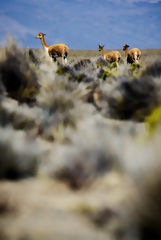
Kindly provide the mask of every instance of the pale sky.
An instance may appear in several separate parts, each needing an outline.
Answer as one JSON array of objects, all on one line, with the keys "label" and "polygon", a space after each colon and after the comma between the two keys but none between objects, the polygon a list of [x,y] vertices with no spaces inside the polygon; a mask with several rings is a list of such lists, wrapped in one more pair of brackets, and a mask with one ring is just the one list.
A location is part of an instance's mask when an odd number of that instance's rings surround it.
[{"label": "pale sky", "polygon": [[0,43],[2,44],[8,33],[12,35],[23,47],[36,48],[42,47],[39,39],[35,39],[34,36],[39,32],[46,33],[46,41],[49,45],[56,43],[64,43],[68,45],[70,49],[97,49],[98,44],[104,44],[106,48],[116,48],[120,49],[126,43],[132,47],[147,48],[161,48],[161,0],[1,0],[0,5]]}]

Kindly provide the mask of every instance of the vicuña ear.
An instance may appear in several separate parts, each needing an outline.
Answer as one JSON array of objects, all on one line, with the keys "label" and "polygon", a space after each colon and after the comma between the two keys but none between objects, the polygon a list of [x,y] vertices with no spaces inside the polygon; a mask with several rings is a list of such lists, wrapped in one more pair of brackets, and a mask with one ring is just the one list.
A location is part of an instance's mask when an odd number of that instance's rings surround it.
[{"label": "vicu\u00f1a ear", "polygon": [[45,36],[47,34],[42,34]]}]

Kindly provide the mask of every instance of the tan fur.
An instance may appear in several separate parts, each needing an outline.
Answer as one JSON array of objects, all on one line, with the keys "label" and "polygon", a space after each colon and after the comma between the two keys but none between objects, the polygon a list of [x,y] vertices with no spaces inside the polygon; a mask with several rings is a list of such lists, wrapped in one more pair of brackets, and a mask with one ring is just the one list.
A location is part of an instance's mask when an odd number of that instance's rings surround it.
[{"label": "tan fur", "polygon": [[117,51],[112,51],[108,53],[105,53],[104,50],[104,46],[100,45],[99,46],[99,51],[101,51],[102,55],[108,62],[113,63],[114,62],[118,63],[119,62],[121,58],[121,54]]},{"label": "tan fur", "polygon": [[48,52],[51,57],[52,53],[56,52],[55,51],[60,53],[61,54],[61,58],[64,54],[66,54],[64,53],[69,51],[68,47],[64,44],[55,44],[48,47]]},{"label": "tan fur", "polygon": [[67,55],[69,51],[69,48],[64,44],[55,44],[48,46],[45,41],[44,37],[46,34],[40,32],[40,33],[37,34],[36,37],[37,38],[41,39],[42,44],[48,51],[49,56],[54,58],[54,61],[57,57],[61,57],[65,59],[67,58]]},{"label": "tan fur", "polygon": [[114,62],[119,62],[121,58],[121,54],[117,51],[112,51],[111,54],[112,52],[112,56],[114,60]]},{"label": "tan fur", "polygon": [[132,61],[135,63],[137,63],[141,56],[141,50],[137,48],[134,48],[128,51],[129,45],[125,44],[123,47],[123,49],[125,52],[125,56],[128,56],[126,57],[130,56]]}]

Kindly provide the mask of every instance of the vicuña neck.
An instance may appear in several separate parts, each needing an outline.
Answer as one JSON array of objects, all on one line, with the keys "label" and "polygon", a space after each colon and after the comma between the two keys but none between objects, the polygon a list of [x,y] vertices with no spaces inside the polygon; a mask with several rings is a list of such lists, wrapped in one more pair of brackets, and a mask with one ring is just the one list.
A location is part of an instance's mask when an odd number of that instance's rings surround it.
[{"label": "vicu\u00f1a neck", "polygon": [[125,56],[129,55],[128,54],[128,47],[126,47],[125,50]]},{"label": "vicu\u00f1a neck", "polygon": [[104,49],[101,49],[101,53],[103,57],[105,54]]},{"label": "vicu\u00f1a neck", "polygon": [[42,44],[45,48],[49,47],[46,43],[44,37],[42,37],[41,40]]}]

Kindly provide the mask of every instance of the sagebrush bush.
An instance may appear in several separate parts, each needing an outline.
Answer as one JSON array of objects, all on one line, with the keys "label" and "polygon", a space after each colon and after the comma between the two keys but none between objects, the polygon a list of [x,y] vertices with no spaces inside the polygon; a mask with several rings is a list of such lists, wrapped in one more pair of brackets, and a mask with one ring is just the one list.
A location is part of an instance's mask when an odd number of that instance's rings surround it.
[{"label": "sagebrush bush", "polygon": [[16,99],[21,102],[30,102],[34,101],[34,97],[36,93],[37,93],[39,89],[39,85],[37,79],[34,69],[31,68],[30,64],[22,50],[17,47],[15,42],[12,42],[11,39],[7,46],[3,49],[3,53],[0,60],[0,81],[3,85],[9,97],[15,98]]},{"label": "sagebrush bush", "polygon": [[0,178],[3,179],[7,178],[10,179],[18,179],[24,177],[33,176],[36,174],[38,165],[38,150],[35,150],[37,146],[36,146],[34,142],[22,132],[14,131],[13,129],[7,128],[1,128],[0,131],[1,138],[0,139],[0,152],[1,150],[0,163],[1,166],[0,171]]}]

